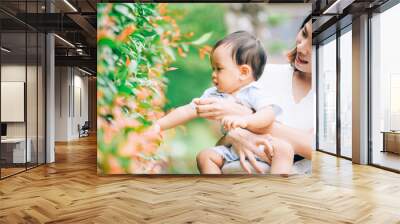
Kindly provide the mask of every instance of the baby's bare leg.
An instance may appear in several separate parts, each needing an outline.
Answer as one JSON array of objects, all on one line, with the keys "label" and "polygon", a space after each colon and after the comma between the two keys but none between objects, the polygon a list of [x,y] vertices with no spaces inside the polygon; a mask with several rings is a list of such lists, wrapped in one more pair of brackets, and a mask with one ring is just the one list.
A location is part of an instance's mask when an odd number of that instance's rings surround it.
[{"label": "baby's bare leg", "polygon": [[271,165],[271,174],[291,174],[293,165],[294,150],[292,146],[292,145],[285,141],[277,138],[272,137],[272,141],[271,141],[273,149],[273,153]]},{"label": "baby's bare leg", "polygon": [[201,174],[220,174],[222,173],[221,168],[223,165],[224,160],[222,156],[213,150],[211,149],[207,149],[202,151],[198,154],[196,158],[197,160],[197,165],[199,170]]}]

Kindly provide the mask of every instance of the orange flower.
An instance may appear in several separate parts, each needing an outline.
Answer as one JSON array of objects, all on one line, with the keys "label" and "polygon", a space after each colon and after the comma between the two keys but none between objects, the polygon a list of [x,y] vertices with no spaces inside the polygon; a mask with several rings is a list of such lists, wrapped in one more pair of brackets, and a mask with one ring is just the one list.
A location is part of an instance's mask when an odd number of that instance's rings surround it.
[{"label": "orange flower", "polygon": [[161,38],[161,40],[162,44],[168,46],[170,43],[170,41],[166,38]]},{"label": "orange flower", "polygon": [[172,39],[172,42],[176,42],[180,40],[181,38],[179,34],[175,35],[174,35]]},{"label": "orange flower", "polygon": [[118,35],[116,39],[120,41],[123,41],[136,30],[136,27],[134,25],[130,25],[128,26]]},{"label": "orange flower", "polygon": [[139,107],[138,107],[136,111],[138,113],[143,116],[145,116],[147,113],[147,109]]},{"label": "orange flower", "polygon": [[194,32],[188,32],[190,33],[186,33],[185,35],[188,39],[189,38],[194,36]]},{"label": "orange flower", "polygon": [[98,89],[97,92],[97,99],[98,99],[102,98],[104,94],[102,90],[100,89]]},{"label": "orange flower", "polygon": [[116,96],[115,103],[117,106],[121,106],[125,105],[125,101],[124,97],[120,96],[118,96],[117,98]]},{"label": "orange flower", "polygon": [[164,105],[165,103],[165,98],[161,96],[155,96],[151,101],[151,105],[155,107],[160,107]]},{"label": "orange flower", "polygon": [[108,160],[108,164],[110,167],[109,175],[110,174],[123,174],[125,173],[121,166],[120,165],[118,161],[115,157],[109,157]]},{"label": "orange flower", "polygon": [[146,99],[151,95],[151,91],[147,88],[143,87],[139,87],[137,92],[136,95],[138,101],[142,101]]},{"label": "orange flower", "polygon": [[202,59],[204,59],[205,55],[210,55],[212,49],[213,48],[207,45],[206,45],[204,46],[203,47],[199,49],[199,57]]},{"label": "orange flower", "polygon": [[136,128],[140,126],[141,124],[138,120],[134,119],[128,119],[126,123],[126,126],[129,127]]},{"label": "orange flower", "polygon": [[186,57],[186,53],[184,53],[181,47],[178,47],[178,54],[182,57]]},{"label": "orange flower", "polygon": [[140,155],[140,153],[142,153],[146,155],[150,155],[154,154],[156,150],[157,150],[162,137],[160,131],[159,127],[155,126],[152,126],[152,127],[141,133],[130,133],[128,136],[127,141],[119,150],[118,154],[121,156],[136,157]]},{"label": "orange flower", "polygon": [[164,15],[166,14],[168,10],[167,9],[167,5],[169,4],[165,3],[159,3],[158,6],[158,10],[160,15]]},{"label": "orange flower", "polygon": [[163,111],[159,111],[155,113],[157,114],[155,115],[157,120],[164,116],[165,113]]},{"label": "orange flower", "polygon": [[103,30],[99,30],[97,33],[97,40],[101,40],[100,39],[108,36],[108,35],[107,31],[102,29]]},{"label": "orange flower", "polygon": [[137,156],[140,143],[141,139],[140,135],[139,135],[136,133],[130,133],[126,142],[119,150],[119,155],[121,156],[128,157]]},{"label": "orange flower", "polygon": [[172,17],[168,16],[162,16],[162,19],[168,22],[172,22],[171,23],[175,20],[173,20]]},{"label": "orange flower", "polygon": [[106,107],[100,106],[98,108],[98,114],[101,115],[106,115],[108,113],[108,109]]},{"label": "orange flower", "polygon": [[105,144],[111,144],[111,143],[118,131],[113,124],[109,124],[105,122],[104,123],[103,127],[104,133],[104,139],[103,139]]},{"label": "orange flower", "polygon": [[147,114],[147,119],[151,121],[155,121],[157,119],[155,111],[149,111]]}]

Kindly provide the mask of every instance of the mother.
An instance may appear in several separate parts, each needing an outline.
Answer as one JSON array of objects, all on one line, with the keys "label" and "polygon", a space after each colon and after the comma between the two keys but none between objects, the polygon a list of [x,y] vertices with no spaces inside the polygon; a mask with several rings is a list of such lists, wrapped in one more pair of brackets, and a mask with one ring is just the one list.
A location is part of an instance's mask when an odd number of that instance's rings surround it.
[{"label": "mother", "polygon": [[[280,66],[267,65],[265,70],[266,74],[263,75],[260,81],[267,91],[272,91],[282,105],[280,105],[284,111],[282,119],[283,123],[275,122],[270,126],[266,133],[270,134],[275,137],[284,139],[291,143],[291,148],[280,150],[272,156],[283,156],[289,150],[294,150],[295,155],[294,162],[306,159],[311,161],[312,155],[312,149],[314,121],[314,91],[312,87],[312,75],[311,71],[312,49],[312,34],[311,21],[308,17],[303,23],[296,37],[296,47],[287,55],[291,66]],[[266,156],[257,149],[259,144],[266,144],[267,139],[267,135],[258,135],[250,132],[244,129],[235,129],[227,134],[224,138],[220,140],[219,144],[232,144],[240,157],[240,163],[243,169],[251,174],[251,170],[245,160],[245,156],[258,173],[264,172],[260,164],[256,162],[255,155],[267,162],[271,155]],[[219,99],[207,98],[199,101],[197,108],[199,115],[204,118],[217,120],[228,115],[246,115],[253,112],[251,110],[240,105]],[[279,171],[279,164],[271,164],[271,170]]]}]

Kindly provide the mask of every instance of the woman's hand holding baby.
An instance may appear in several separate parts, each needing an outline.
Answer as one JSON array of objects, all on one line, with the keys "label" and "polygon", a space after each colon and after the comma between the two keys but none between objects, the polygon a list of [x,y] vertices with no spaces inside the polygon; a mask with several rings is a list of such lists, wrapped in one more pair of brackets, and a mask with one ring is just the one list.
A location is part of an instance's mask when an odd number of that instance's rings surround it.
[{"label": "woman's hand holding baby", "polygon": [[[226,137],[228,142],[230,142],[237,153],[240,159],[240,163],[242,167],[247,173],[251,173],[250,169],[245,161],[246,157],[250,163],[258,173],[264,173],[264,172],[254,157],[256,156],[262,160],[270,164],[270,158],[266,155],[265,150],[260,150],[259,145],[266,143],[264,138],[257,135],[247,130],[239,128],[236,128],[228,133]],[[269,149],[268,145],[264,147]]]},{"label": "woman's hand holding baby", "polygon": [[263,150],[269,161],[265,161],[270,164],[270,161],[272,161],[272,157],[274,156],[274,149],[272,143],[272,136],[268,134],[268,135],[265,136],[265,138],[259,138],[257,139],[255,144],[258,146],[263,146],[264,150]]}]

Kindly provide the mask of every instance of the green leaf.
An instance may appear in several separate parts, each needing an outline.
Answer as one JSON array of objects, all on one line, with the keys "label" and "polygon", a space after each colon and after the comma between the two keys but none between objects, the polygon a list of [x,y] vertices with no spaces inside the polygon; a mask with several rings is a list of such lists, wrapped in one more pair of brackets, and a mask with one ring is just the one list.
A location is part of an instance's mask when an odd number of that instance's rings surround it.
[{"label": "green leaf", "polygon": [[205,42],[209,40],[209,39],[212,35],[212,32],[211,32],[204,34],[199,38],[197,40],[193,41],[192,42],[193,45],[201,45],[205,43]]},{"label": "green leaf", "polygon": [[118,92],[123,95],[133,95],[132,89],[131,89],[127,86],[125,85],[120,86],[118,88]]},{"label": "green leaf", "polygon": [[141,107],[145,109],[151,109],[152,107],[150,103],[146,101],[142,101],[139,103],[140,107]]},{"label": "green leaf", "polygon": [[175,55],[173,51],[170,47],[166,46],[164,46],[165,51],[172,60],[175,61],[176,59]]},{"label": "green leaf", "polygon": [[183,43],[179,45],[182,47],[182,48],[184,52],[188,52],[189,50],[189,48],[187,44],[185,43]]}]

